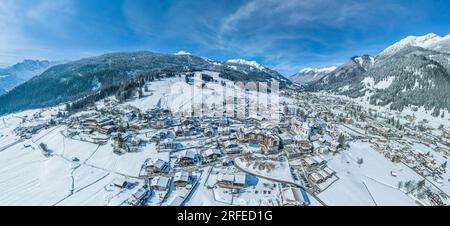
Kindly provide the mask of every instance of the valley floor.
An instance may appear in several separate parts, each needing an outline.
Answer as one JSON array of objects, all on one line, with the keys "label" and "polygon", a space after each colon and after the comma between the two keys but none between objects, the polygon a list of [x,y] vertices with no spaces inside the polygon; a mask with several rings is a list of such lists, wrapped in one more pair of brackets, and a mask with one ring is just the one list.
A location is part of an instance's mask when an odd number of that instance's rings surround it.
[{"label": "valley floor", "polygon": [[[73,205],[78,206],[129,205],[130,197],[140,188],[147,185],[149,179],[140,175],[144,164],[149,159],[161,159],[173,165],[173,153],[159,151],[155,143],[148,143],[137,152],[118,155],[114,153],[112,142],[101,144],[78,140],[68,137],[63,133],[70,128],[63,124],[42,129],[30,139],[18,138],[13,130],[23,123],[36,124],[40,121],[32,120],[32,115],[38,112],[42,115],[39,120],[46,121],[59,111],[60,107],[41,110],[33,110],[0,117],[0,205],[6,206],[11,205]],[[423,205],[431,205],[428,200],[419,200],[416,193],[410,191],[401,185],[408,181],[416,182],[427,178],[427,188],[437,193],[441,191],[450,194],[450,170],[448,166],[440,184],[431,179],[431,176],[424,177],[416,172],[411,165],[400,162],[395,163],[386,157],[384,153],[376,150],[364,131],[349,124],[345,127],[336,127],[338,131],[343,131],[351,136],[367,136],[363,139],[355,139],[349,142],[349,148],[336,153],[324,153],[315,155],[326,161],[327,167],[334,171],[337,179],[318,190],[307,188],[311,205],[354,205],[358,206]],[[148,202],[149,205],[185,205],[189,206],[232,205],[282,205],[281,192],[287,187],[283,180],[306,187],[306,183],[292,177],[291,161],[279,162],[273,171],[266,172],[236,158],[235,166],[223,166],[221,162],[195,166],[188,169],[197,179],[190,191],[171,187],[167,194],[156,192]],[[143,98],[135,98],[125,104],[146,111],[158,106],[177,112],[189,111],[189,107],[183,92],[191,87],[183,82],[176,90],[168,84],[185,80],[180,78],[159,81],[152,83]],[[247,174],[245,191],[237,196],[227,190],[214,186],[217,182],[219,174],[235,174],[238,173]],[[220,102],[220,84],[210,84],[203,97],[208,104]],[[439,153],[425,145],[413,144],[413,151],[426,153],[431,152],[439,164],[447,161],[446,154]],[[120,189],[113,185],[116,180],[126,180],[134,185],[128,189]],[[282,97],[287,104],[296,105],[298,100],[293,97]],[[41,144],[45,144],[52,152],[50,157],[43,154]],[[184,202],[177,202],[177,196],[183,197]],[[335,108],[336,114],[343,109]],[[449,203],[449,199],[444,199],[445,204]],[[375,140],[377,136],[373,135],[371,139]],[[300,170],[294,173],[303,174]]]}]

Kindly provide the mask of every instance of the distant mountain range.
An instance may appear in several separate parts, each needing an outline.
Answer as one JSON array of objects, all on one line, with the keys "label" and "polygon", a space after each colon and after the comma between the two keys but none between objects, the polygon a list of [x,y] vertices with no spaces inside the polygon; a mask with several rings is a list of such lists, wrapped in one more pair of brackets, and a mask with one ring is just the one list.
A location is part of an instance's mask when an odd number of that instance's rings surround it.
[{"label": "distant mountain range", "polygon": [[422,36],[410,36],[394,44],[375,56],[366,55],[353,57],[341,66],[319,69],[307,68],[290,77],[291,81],[287,79],[277,72],[252,61],[237,59],[225,61],[216,61],[197,56],[181,51],[175,54],[164,54],[149,52],[133,52],[113,53],[55,65],[51,62],[27,60],[11,67],[0,70],[0,114],[8,113],[33,108],[45,107],[72,101],[123,83],[146,73],[175,74],[187,72],[206,70],[219,72],[221,77],[234,81],[278,81],[282,87],[293,87],[292,81],[300,83],[306,91],[322,91],[352,97],[362,102],[391,108],[397,110],[408,108],[424,107],[428,111],[432,111],[435,116],[443,115],[445,110],[450,111],[450,35],[443,37],[433,34]]},{"label": "distant mountain range", "polygon": [[9,67],[5,68],[0,68],[0,95],[6,92],[27,81],[33,77],[40,74],[50,67],[57,64],[57,62],[52,62],[45,60],[25,60],[21,62]]},{"label": "distant mountain range", "polygon": [[292,81],[302,85],[307,84],[313,83],[321,79],[321,78],[337,69],[337,67],[329,67],[325,68],[306,68],[302,69],[294,75],[288,78]]},{"label": "distant mountain range", "polygon": [[422,36],[410,36],[390,46],[374,57],[370,56],[353,57],[348,62],[307,87],[306,90],[313,91],[324,91],[349,96],[374,105],[386,106],[392,109],[401,110],[408,108],[425,107],[425,109],[432,112],[435,117],[444,114],[444,110],[450,111],[450,35],[443,37],[433,34]]},{"label": "distant mountain range", "polygon": [[114,53],[93,57],[58,65],[51,67],[41,74],[16,87],[4,95],[0,96],[0,114],[3,114],[33,108],[45,107],[76,100],[104,89],[121,84],[126,81],[147,73],[157,72],[164,73],[177,73],[191,71],[207,70],[219,72],[221,77],[235,81],[268,81],[266,82],[278,81],[281,87],[285,87],[293,83],[277,72],[251,61],[239,60],[231,60],[224,62],[216,61],[192,55],[186,52],[179,52],[175,54],[162,54],[150,52],[124,52],[122,53]]}]

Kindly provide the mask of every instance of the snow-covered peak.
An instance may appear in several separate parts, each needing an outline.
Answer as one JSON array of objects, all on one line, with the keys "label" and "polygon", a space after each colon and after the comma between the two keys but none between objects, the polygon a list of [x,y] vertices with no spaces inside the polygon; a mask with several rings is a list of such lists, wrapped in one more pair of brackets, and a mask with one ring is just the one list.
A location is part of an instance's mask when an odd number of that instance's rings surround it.
[{"label": "snow-covered peak", "polygon": [[191,53],[184,51],[180,51],[176,53],[173,54],[176,55],[193,55]]},{"label": "snow-covered peak", "polygon": [[310,73],[319,74],[330,73],[338,68],[334,66],[331,67],[321,68],[306,68],[302,69],[297,73],[302,74]]},{"label": "snow-covered peak", "polygon": [[255,61],[249,61],[242,59],[231,59],[226,62],[232,64],[237,64],[250,66],[259,70],[264,70],[265,68],[261,65],[259,64]]},{"label": "snow-covered peak", "polygon": [[319,80],[325,76],[331,73],[337,69],[337,67],[331,66],[333,67],[319,68],[306,68],[302,69],[296,74],[290,77],[290,80],[300,84],[304,84],[314,82]]},{"label": "snow-covered peak", "polygon": [[380,55],[388,55],[393,54],[404,48],[408,46],[427,48],[434,44],[443,40],[443,39],[447,39],[450,38],[449,34],[445,37],[442,37],[432,33],[426,35],[422,36],[409,36],[394,44],[384,50]]}]

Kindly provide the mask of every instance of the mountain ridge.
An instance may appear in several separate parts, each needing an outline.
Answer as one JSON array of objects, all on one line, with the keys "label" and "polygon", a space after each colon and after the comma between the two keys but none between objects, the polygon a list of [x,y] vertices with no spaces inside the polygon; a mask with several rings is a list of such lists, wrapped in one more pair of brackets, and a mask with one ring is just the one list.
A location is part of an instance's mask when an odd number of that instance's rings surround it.
[{"label": "mountain ridge", "polygon": [[33,77],[42,73],[50,67],[60,63],[46,60],[35,60],[25,59],[25,60],[5,68],[0,68],[0,88],[6,92],[27,81]]},{"label": "mountain ridge", "polygon": [[314,82],[320,79],[324,76],[332,72],[338,68],[334,66],[331,67],[321,68],[304,68],[300,70],[295,74],[289,77],[290,80],[297,83],[302,84],[306,84]]},{"label": "mountain ridge", "polygon": [[[446,51],[450,48],[449,35],[443,37],[432,34],[422,36],[409,36],[390,46],[374,57],[366,58],[362,61],[357,57],[351,58],[347,63],[341,66],[332,73],[306,88],[309,91],[325,91],[335,94],[348,96],[373,105],[386,106],[394,110],[402,110],[408,108],[424,107],[427,111],[432,111],[433,116],[440,116],[444,110],[450,111],[450,54]],[[440,44],[440,48],[435,47]]]},{"label": "mountain ridge", "polygon": [[98,56],[86,58],[51,67],[40,75],[33,78],[4,95],[0,96],[0,114],[8,113],[33,108],[37,108],[51,106],[75,100],[113,86],[121,85],[125,82],[147,74],[154,73],[164,74],[172,76],[180,72],[208,70],[219,72],[221,77],[234,81],[245,81],[266,82],[279,81],[282,88],[292,83],[276,71],[264,67],[259,69],[251,65],[240,64],[210,60],[189,54],[165,54],[146,51],[138,51],[136,52],[125,52],[109,53]]}]

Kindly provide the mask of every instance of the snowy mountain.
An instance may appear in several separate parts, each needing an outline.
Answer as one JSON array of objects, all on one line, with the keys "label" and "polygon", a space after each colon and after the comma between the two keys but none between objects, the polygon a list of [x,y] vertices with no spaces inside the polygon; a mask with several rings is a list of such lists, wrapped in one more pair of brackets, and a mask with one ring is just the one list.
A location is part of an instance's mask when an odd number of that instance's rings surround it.
[{"label": "snowy mountain", "polygon": [[176,53],[173,54],[175,55],[193,55],[191,53],[184,51],[179,51]]},{"label": "snowy mountain", "polygon": [[25,60],[21,62],[9,67],[5,68],[0,68],[0,89],[3,89],[4,91],[8,91],[21,84],[25,82],[35,76],[40,74],[50,67],[56,64],[55,62],[35,60]]},{"label": "snowy mountain", "polygon": [[250,66],[252,68],[257,69],[261,71],[263,71],[265,68],[261,65],[259,64],[255,61],[249,61],[241,59],[232,59],[225,62],[231,65],[239,65]]},{"label": "snowy mountain", "polygon": [[337,69],[337,67],[332,66],[334,67],[320,68],[307,68],[301,69],[298,73],[288,78],[292,81],[301,84],[306,84],[320,80],[321,78]]},{"label": "snowy mountain", "polygon": [[405,48],[410,46],[415,47],[420,47],[425,49],[432,50],[449,53],[450,49],[450,35],[443,37],[437,35],[432,33],[422,36],[410,36],[390,46],[378,55],[383,56],[388,56],[396,53]]},{"label": "snowy mountain", "polygon": [[348,84],[358,80],[363,77],[361,76],[375,64],[375,60],[372,56],[366,55],[361,56],[357,56],[353,57],[347,62],[343,65],[337,68],[315,82],[309,85],[308,89],[313,90],[327,90],[336,92]]},{"label": "snowy mountain", "polygon": [[204,70],[219,72],[221,77],[234,81],[246,81],[264,82],[279,81],[281,88],[292,83],[275,71],[269,69],[253,62],[241,61],[233,61],[225,62],[215,61],[188,54],[163,54],[148,52],[125,52],[107,54],[58,65],[50,68],[40,75],[17,87],[5,95],[0,97],[0,114],[32,108],[44,107],[75,100],[101,91],[110,89],[147,75],[158,76],[174,76],[183,72],[190,72]]},{"label": "snowy mountain", "polygon": [[[279,82],[283,86],[291,84],[292,82],[280,74],[276,71],[270,69],[260,64],[255,61],[249,61],[242,59],[232,59],[225,62],[220,63],[220,66],[223,66],[227,70],[238,71],[244,74],[243,81],[253,81],[270,82],[274,80]],[[231,80],[236,80],[225,75],[224,77]],[[217,61],[212,63],[217,64]]]},{"label": "snowy mountain", "polygon": [[450,53],[449,36],[442,37],[432,34],[418,37],[411,36],[404,39],[387,48],[374,58],[366,56],[362,58],[356,57],[334,71],[306,89],[314,91],[326,91],[337,94],[348,96],[369,104],[389,107],[394,110],[414,109],[423,107],[435,116],[441,115],[444,110],[450,110]]}]

